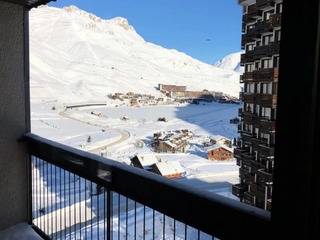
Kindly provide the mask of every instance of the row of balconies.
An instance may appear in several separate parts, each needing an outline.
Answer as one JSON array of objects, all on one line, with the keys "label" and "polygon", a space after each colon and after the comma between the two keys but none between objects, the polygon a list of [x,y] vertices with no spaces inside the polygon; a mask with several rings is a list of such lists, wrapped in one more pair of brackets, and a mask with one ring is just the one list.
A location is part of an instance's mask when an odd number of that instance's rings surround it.
[{"label": "row of balconies", "polygon": [[252,50],[245,53],[241,54],[241,57],[240,62],[242,66],[246,63],[252,63],[259,60],[264,57],[271,57],[280,53],[280,41],[275,41],[277,42],[272,42],[267,45],[262,46],[258,46],[256,47]]},{"label": "row of balconies", "polygon": [[[245,49],[245,45],[248,43],[254,42],[257,40],[261,39],[261,35],[264,33],[271,32],[269,33],[273,32],[273,29],[281,26],[282,17],[282,13],[278,13],[270,16],[268,20],[256,22],[254,25],[254,28],[248,29],[247,28],[247,32],[242,35],[241,41],[241,45],[242,49]],[[254,18],[250,18],[250,20],[248,20],[248,16],[245,15],[243,16],[242,31],[245,32],[248,23],[251,23],[252,19],[255,20]]]},{"label": "row of balconies", "polygon": [[255,70],[251,72],[246,72],[242,75],[240,77],[240,83],[243,83],[248,81],[253,82],[278,82],[279,73],[279,69],[277,68],[262,68],[264,69]]},{"label": "row of balconies", "polygon": [[268,94],[252,93],[248,93],[246,92],[241,94],[242,96],[241,100],[245,103],[255,103],[260,105],[263,107],[276,108],[277,106],[277,95],[275,94]]}]

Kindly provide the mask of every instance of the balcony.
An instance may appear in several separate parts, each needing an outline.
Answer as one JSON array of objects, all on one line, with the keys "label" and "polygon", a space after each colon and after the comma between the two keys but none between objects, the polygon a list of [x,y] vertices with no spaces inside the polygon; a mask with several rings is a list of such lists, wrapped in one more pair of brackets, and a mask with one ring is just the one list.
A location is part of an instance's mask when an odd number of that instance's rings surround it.
[{"label": "balcony", "polygon": [[255,103],[255,102],[257,98],[257,94],[245,92],[244,94],[243,92],[243,102],[248,103]]},{"label": "balcony", "polygon": [[244,123],[245,124],[253,125],[254,123],[255,118],[257,117],[256,114],[252,113],[253,112],[244,111],[243,113],[242,120]]},{"label": "balcony", "polygon": [[247,51],[246,53],[242,54],[241,53],[241,57],[240,61],[242,65],[243,64],[250,62],[253,62],[254,60],[254,52],[253,50],[251,51]]},{"label": "balcony", "polygon": [[254,61],[260,60],[261,58],[266,57],[270,57],[272,56],[280,53],[280,42],[278,41],[274,42],[272,42],[267,45],[261,46],[259,46],[255,47],[254,51]]},{"label": "balcony", "polygon": [[278,14],[271,15],[269,20],[270,24],[271,29],[272,28],[279,27],[281,26],[282,17],[282,13],[276,13]]},{"label": "balcony", "polygon": [[259,104],[264,107],[276,108],[277,106],[277,95],[273,94],[259,94],[258,97],[258,102],[257,100],[258,104]]},{"label": "balcony", "polygon": [[263,68],[265,69],[261,69],[253,71],[253,80],[256,81],[273,82],[278,82],[278,75],[279,71],[278,68]]},{"label": "balcony", "polygon": [[261,21],[256,23],[255,26],[255,30],[258,35],[262,35],[260,34],[270,32],[272,31],[271,25],[269,20],[267,21]]},{"label": "balcony", "polygon": [[259,147],[259,154],[263,156],[268,157],[274,156],[274,147],[266,145],[261,144]]},{"label": "balcony", "polygon": [[261,117],[263,118],[260,118],[260,122],[261,132],[271,134],[269,133],[275,132],[276,128],[276,121],[268,120],[270,119],[265,118]]},{"label": "balcony", "polygon": [[263,169],[259,169],[258,172],[258,176],[262,179],[267,183],[272,183],[273,181],[273,175],[272,173],[268,173],[266,169],[265,168]]},{"label": "balcony", "polygon": [[253,206],[255,206],[255,199],[256,197],[248,192],[245,192],[243,196],[243,202],[244,202]]},{"label": "balcony", "polygon": [[265,165],[261,163],[254,160],[255,161],[251,161],[251,165],[249,166],[251,166],[251,170],[252,172],[257,173],[259,169],[265,168]]},{"label": "balcony", "polygon": [[[46,238],[61,239],[77,237],[82,239],[91,236],[97,236],[97,239],[121,239],[127,236],[143,236],[149,239],[156,239],[150,235],[152,232],[161,238],[165,236],[171,239],[175,236],[186,237],[180,230],[181,226],[189,234],[196,235],[198,239],[211,236],[228,236],[215,229],[222,227],[220,218],[211,219],[217,212],[222,211],[224,215],[235,211],[233,207],[222,207],[231,200],[233,205],[238,207],[241,218],[246,218],[245,207],[240,203],[226,198],[222,206],[219,196],[190,187],[152,173],[110,160],[56,143],[32,134],[27,134],[23,137],[27,144],[27,149],[31,156],[32,214],[32,221],[34,228]],[[248,187],[233,186],[232,191],[241,197]],[[135,216],[128,220],[128,214]],[[168,230],[168,224],[175,225]],[[237,237],[231,233],[230,238]],[[211,216],[210,223],[206,220]],[[155,224],[159,225],[156,229]]]},{"label": "balcony", "polygon": [[245,193],[248,189],[249,188],[245,185],[237,184],[233,185],[232,186],[232,194],[240,198],[242,198],[244,194],[244,191]]},{"label": "balcony", "polygon": [[256,8],[259,10],[261,10],[268,7],[273,7],[275,5],[275,1],[273,0],[256,0]]},{"label": "balcony", "polygon": [[255,176],[253,175],[247,170],[240,168],[239,171],[239,176],[243,182],[244,182],[249,185],[251,183],[255,181]]},{"label": "balcony", "polygon": [[250,189],[249,192],[253,195],[259,197],[263,199],[265,198],[265,187],[260,186],[255,183],[250,185]]}]

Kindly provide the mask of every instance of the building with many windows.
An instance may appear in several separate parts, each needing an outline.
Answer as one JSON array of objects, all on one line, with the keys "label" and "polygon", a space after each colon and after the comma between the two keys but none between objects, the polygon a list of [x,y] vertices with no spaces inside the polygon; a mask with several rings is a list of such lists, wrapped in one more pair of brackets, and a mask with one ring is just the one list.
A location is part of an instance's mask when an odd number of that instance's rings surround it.
[{"label": "building with many windows", "polygon": [[241,64],[245,69],[244,73],[240,78],[240,82],[244,84],[244,91],[240,93],[243,104],[243,108],[238,110],[241,120],[239,127],[240,136],[237,147],[234,151],[234,155],[240,168],[239,173],[240,183],[233,186],[233,194],[239,197],[241,201],[266,210],[271,210],[273,181],[274,155],[278,83],[278,74],[281,32],[282,0],[247,0],[238,2],[243,6],[242,32],[243,31],[241,46],[245,51],[241,56]]}]

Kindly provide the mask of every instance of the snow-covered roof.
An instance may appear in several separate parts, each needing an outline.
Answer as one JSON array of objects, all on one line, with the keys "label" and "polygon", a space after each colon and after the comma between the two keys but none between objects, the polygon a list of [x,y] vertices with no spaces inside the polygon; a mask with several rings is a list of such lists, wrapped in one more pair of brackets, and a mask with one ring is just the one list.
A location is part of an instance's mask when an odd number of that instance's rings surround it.
[{"label": "snow-covered roof", "polygon": [[165,176],[167,175],[180,173],[184,173],[185,171],[179,162],[160,162],[155,164],[160,172],[161,174],[161,175]]},{"label": "snow-covered roof", "polygon": [[152,154],[147,154],[143,155],[136,155],[136,156],[139,160],[139,161],[144,168],[147,168],[152,165],[159,162],[159,161],[156,155]]},{"label": "snow-covered roof", "polygon": [[221,144],[216,144],[212,146],[208,149],[206,150],[208,151],[213,150],[219,148],[223,148],[228,151],[231,152],[233,152],[233,149]]}]

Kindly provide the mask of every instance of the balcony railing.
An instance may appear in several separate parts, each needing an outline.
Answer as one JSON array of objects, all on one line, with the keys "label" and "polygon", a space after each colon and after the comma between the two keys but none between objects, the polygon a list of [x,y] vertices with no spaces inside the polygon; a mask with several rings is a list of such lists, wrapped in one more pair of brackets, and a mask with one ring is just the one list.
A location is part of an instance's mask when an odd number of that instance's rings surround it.
[{"label": "balcony railing", "polygon": [[245,72],[242,76],[242,81],[245,82],[250,81],[261,82],[259,81],[268,82],[278,82],[278,72],[279,74],[278,68],[265,68],[263,69],[255,70],[251,72]]},{"label": "balcony railing", "polygon": [[259,148],[259,154],[263,155],[264,156],[269,157],[274,156],[274,147],[272,146],[265,145],[261,144]]},{"label": "balcony railing", "polygon": [[260,120],[261,132],[270,134],[271,132],[275,132],[276,128],[276,121],[272,121],[268,119],[264,118],[260,118]]},{"label": "balcony railing", "polygon": [[267,7],[274,6],[275,2],[274,0],[256,0],[256,8],[260,10],[261,10]]},{"label": "balcony railing", "polygon": [[236,184],[234,185],[232,185],[232,194],[240,198],[242,198],[244,193],[245,192],[249,189],[248,188],[246,185]]},{"label": "balcony railing", "polygon": [[274,55],[279,54],[280,50],[280,42],[278,41],[274,41],[276,42],[272,42],[267,45],[261,46],[257,46],[253,51],[254,57],[254,61],[258,60],[264,57],[270,57]]},{"label": "balcony railing", "polygon": [[265,187],[257,185],[258,184],[251,184],[250,187],[250,193],[255,196],[262,198],[265,198]]},{"label": "balcony railing", "polygon": [[276,108],[277,104],[277,95],[273,94],[259,94],[258,97],[258,104],[259,104],[264,107],[267,107]]},{"label": "balcony railing", "polygon": [[271,173],[269,173],[265,170],[267,169],[259,169],[258,172],[258,176],[264,180],[265,182],[272,183],[273,181],[273,174]]},{"label": "balcony railing", "polygon": [[243,201],[246,203],[254,206],[255,204],[255,196],[254,196],[248,192],[245,192],[243,196]]},{"label": "balcony railing", "polygon": [[[30,168],[31,172],[31,200],[32,204],[30,216],[33,216],[30,220],[40,232],[52,239],[135,239],[154,239],[158,238],[169,239],[205,239],[214,237],[233,239],[238,238],[240,229],[244,229],[247,224],[263,231],[269,227],[270,213],[257,208],[252,209],[241,203],[209,192],[205,192],[149,172],[69,147],[57,143],[32,134],[27,134],[23,137],[27,143],[27,149],[31,156]],[[226,224],[237,231],[225,231]],[[235,220],[230,224],[229,219]]]},{"label": "balcony railing", "polygon": [[270,27],[273,28],[281,26],[282,17],[282,13],[276,13],[278,14],[271,15],[269,20],[270,24]]}]

